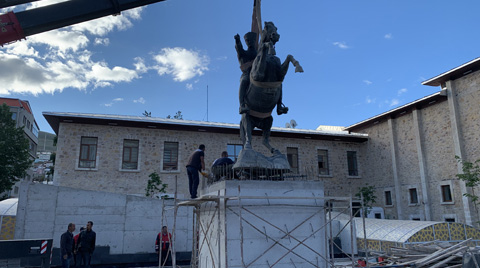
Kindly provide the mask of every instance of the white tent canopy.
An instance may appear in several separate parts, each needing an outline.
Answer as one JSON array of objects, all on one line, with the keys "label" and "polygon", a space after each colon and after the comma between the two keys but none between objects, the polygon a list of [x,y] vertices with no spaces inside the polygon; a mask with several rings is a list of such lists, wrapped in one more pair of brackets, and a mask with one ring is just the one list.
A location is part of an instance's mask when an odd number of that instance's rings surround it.
[{"label": "white tent canopy", "polygon": [[1,201],[0,202],[0,216],[16,216],[17,210],[18,198],[12,198]]}]

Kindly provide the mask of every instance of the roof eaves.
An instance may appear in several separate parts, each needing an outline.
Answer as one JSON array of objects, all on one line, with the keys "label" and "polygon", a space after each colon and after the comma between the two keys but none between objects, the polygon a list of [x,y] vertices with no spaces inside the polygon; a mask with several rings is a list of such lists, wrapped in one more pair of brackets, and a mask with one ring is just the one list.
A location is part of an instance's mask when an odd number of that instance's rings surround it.
[{"label": "roof eaves", "polygon": [[461,65],[443,73],[427,80],[422,82],[422,85],[435,86],[441,86],[445,81],[458,79],[459,78],[472,72],[480,69],[480,57],[477,58]]},{"label": "roof eaves", "polygon": [[345,130],[349,131],[350,130],[366,124],[370,122],[375,122],[382,118],[396,113],[409,108],[423,102],[427,101],[427,100],[436,98],[440,96],[444,96],[444,92],[440,91],[433,94],[426,96],[422,98],[406,104],[383,113],[372,117],[355,124],[345,127]]},{"label": "roof eaves", "polygon": [[[58,129],[61,118],[77,118],[103,120],[107,121],[112,120],[122,121],[139,122],[143,123],[148,122],[155,124],[175,125],[182,126],[205,127],[229,129],[239,129],[239,124],[210,122],[187,120],[170,119],[150,117],[138,116],[111,115],[99,114],[76,113],[58,112],[44,112],[42,113],[56,133],[58,134]],[[326,135],[336,137],[348,137],[353,138],[368,139],[368,135],[361,133],[350,133],[346,131],[324,131],[299,129],[272,127],[271,131],[273,132],[290,134],[313,135]],[[54,122],[48,118],[57,118],[59,122]]]}]

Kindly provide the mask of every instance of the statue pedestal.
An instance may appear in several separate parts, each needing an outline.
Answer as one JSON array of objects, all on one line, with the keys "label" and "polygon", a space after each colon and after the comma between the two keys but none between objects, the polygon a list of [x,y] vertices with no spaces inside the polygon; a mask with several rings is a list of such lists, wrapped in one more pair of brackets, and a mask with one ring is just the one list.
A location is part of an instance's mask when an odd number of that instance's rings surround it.
[{"label": "statue pedestal", "polygon": [[221,181],[206,188],[202,197],[211,200],[200,204],[197,208],[199,222],[197,223],[199,236],[198,245],[199,258],[198,263],[200,268],[220,267],[224,268],[249,267],[253,268],[284,267],[326,267],[326,262],[322,257],[326,256],[324,201],[322,197],[324,196],[323,183],[319,181]]},{"label": "statue pedestal", "polygon": [[262,154],[251,149],[242,149],[239,154],[235,163],[233,167],[234,170],[250,169],[263,170],[268,170],[278,172],[290,172],[290,166],[287,157],[279,152],[270,157],[265,156]]}]

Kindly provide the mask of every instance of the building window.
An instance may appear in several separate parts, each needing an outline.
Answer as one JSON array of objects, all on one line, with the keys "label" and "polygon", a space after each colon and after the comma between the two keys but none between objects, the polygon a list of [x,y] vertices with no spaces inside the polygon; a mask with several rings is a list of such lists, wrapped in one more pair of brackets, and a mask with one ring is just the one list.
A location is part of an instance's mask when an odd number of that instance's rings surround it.
[{"label": "building window", "polygon": [[453,202],[452,194],[451,192],[450,185],[441,185],[441,192],[442,202]]},{"label": "building window", "polygon": [[386,191],[384,192],[385,194],[385,205],[388,206],[393,206],[392,195],[391,191]]},{"label": "building window", "polygon": [[81,137],[80,157],[79,162],[79,168],[95,168],[96,166],[96,155],[98,138],[96,137]]},{"label": "building window", "polygon": [[33,123],[32,126],[32,132],[35,136],[36,137],[38,138],[38,129]]},{"label": "building window", "polygon": [[318,168],[319,175],[330,175],[329,168],[328,154],[328,150],[323,150],[319,149],[318,151],[317,149]]},{"label": "building window", "polygon": [[382,219],[382,214],[380,213],[374,213],[374,218],[377,219]]},{"label": "building window", "polygon": [[134,170],[138,169],[138,163],[139,145],[139,141],[137,140],[131,140],[125,139],[123,145],[122,169],[125,169]]},{"label": "building window", "polygon": [[296,173],[298,173],[299,169],[298,160],[298,148],[288,147],[287,148],[287,158],[290,165],[291,171],[291,172]]},{"label": "building window", "polygon": [[36,145],[30,138],[29,141],[29,148],[30,152],[32,155],[36,155]]},{"label": "building window", "polygon": [[12,120],[16,120],[17,116],[17,113],[16,112],[12,112]]},{"label": "building window", "polygon": [[227,144],[227,150],[229,159],[230,158],[234,161],[236,161],[240,152],[243,148],[243,145],[231,144]]},{"label": "building window", "polygon": [[348,171],[348,175],[351,176],[358,176],[358,172],[357,157],[357,153],[354,151],[347,151],[347,157]]},{"label": "building window", "polygon": [[455,219],[456,218],[451,218],[445,217],[445,222],[456,222]]},{"label": "building window", "polygon": [[167,171],[178,170],[178,142],[164,142],[163,166],[163,170]]},{"label": "building window", "polygon": [[31,121],[27,120],[27,126],[26,124],[27,129],[31,130],[30,129],[30,122]]},{"label": "building window", "polygon": [[26,122],[27,120],[25,116],[23,116],[23,125],[26,125]]},{"label": "building window", "polygon": [[418,204],[418,202],[417,189],[415,188],[410,188],[409,191],[409,203],[412,204]]}]

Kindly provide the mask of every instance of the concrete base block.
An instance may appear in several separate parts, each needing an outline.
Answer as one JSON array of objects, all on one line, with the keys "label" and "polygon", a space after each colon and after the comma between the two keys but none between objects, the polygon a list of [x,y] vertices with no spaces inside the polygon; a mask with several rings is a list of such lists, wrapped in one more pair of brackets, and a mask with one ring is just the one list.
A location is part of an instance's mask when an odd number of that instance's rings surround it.
[{"label": "concrete base block", "polygon": [[200,206],[199,215],[199,268],[219,267],[232,268],[247,266],[259,268],[268,267],[325,267],[325,260],[321,257],[326,257],[325,239],[324,197],[323,182],[313,181],[222,181],[207,188],[206,194],[219,197],[218,201],[205,202]]}]

